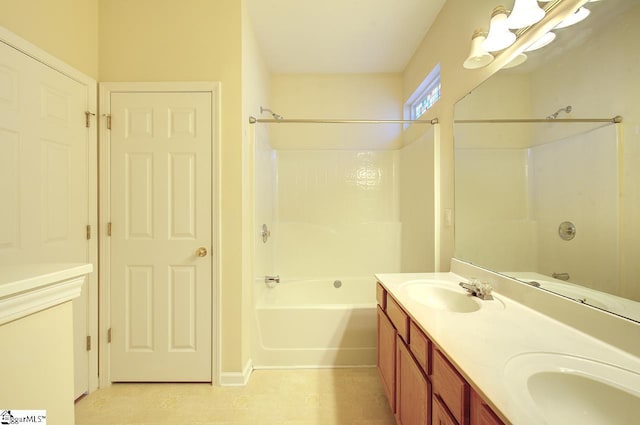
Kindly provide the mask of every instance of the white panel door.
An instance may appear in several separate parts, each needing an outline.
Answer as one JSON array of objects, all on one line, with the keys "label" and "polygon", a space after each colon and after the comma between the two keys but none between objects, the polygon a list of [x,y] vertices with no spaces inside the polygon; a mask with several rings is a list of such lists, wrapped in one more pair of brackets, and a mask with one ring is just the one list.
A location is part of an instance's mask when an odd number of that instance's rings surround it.
[{"label": "white panel door", "polygon": [[110,350],[111,381],[211,381],[212,239],[211,185],[212,177],[212,93],[150,92],[111,92],[110,104],[112,123],[110,139],[111,230],[111,317],[112,339]]},{"label": "white panel door", "polygon": [[[89,217],[89,185],[88,130],[85,125],[85,112],[87,108],[87,87],[0,41],[0,264],[67,263],[89,263],[89,242],[86,237],[86,227],[91,221]],[[88,287],[85,283],[81,297],[74,300],[74,332],[75,396],[78,397],[89,390],[89,354],[86,348],[88,329]],[[51,324],[51,331],[56,332],[55,324]]]}]

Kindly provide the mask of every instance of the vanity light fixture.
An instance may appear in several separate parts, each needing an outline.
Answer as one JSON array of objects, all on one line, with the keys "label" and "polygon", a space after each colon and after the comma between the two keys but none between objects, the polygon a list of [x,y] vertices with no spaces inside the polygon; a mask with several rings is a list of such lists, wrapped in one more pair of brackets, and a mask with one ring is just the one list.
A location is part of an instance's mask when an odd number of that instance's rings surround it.
[{"label": "vanity light fixture", "polygon": [[549,44],[555,39],[556,35],[556,34],[550,31],[549,31],[539,38],[523,51],[528,52],[530,52],[541,48]]},{"label": "vanity light fixture", "polygon": [[513,68],[524,63],[527,59],[527,55],[523,53],[521,53],[518,55],[509,62],[502,67],[502,69],[506,69]]},{"label": "vanity light fixture", "polygon": [[516,35],[509,30],[507,22],[507,12],[504,6],[497,6],[493,11],[491,17],[489,32],[486,38],[482,44],[483,49],[489,52],[493,52],[505,49],[513,44],[516,39]]},{"label": "vanity light fixture", "polygon": [[513,8],[507,19],[508,28],[513,29],[519,29],[527,27],[536,23],[543,19],[545,15],[545,11],[539,6],[537,0],[515,0]]},{"label": "vanity light fixture", "polygon": [[479,29],[473,32],[471,48],[469,55],[463,64],[463,67],[467,69],[475,69],[483,67],[491,63],[494,59],[493,55],[492,55],[482,48],[482,44],[485,40],[487,34],[483,30]]},{"label": "vanity light fixture", "polygon": [[567,27],[575,24],[587,18],[590,14],[590,10],[584,7],[580,7],[577,11],[559,23],[554,29],[559,29]]},{"label": "vanity light fixture", "polygon": [[[509,13],[502,5],[494,8],[492,12],[488,35],[479,30],[475,31],[472,37],[472,43],[469,55],[463,63],[463,67],[467,69],[476,69],[486,66],[491,63],[499,53],[495,53],[510,47],[527,28],[541,21],[549,10],[554,8],[561,0],[514,0],[513,11]],[[591,10],[581,7],[572,14],[559,23],[554,29],[564,28],[584,20],[590,14]],[[528,46],[524,51],[529,52],[539,49],[551,43],[557,35],[550,31]],[[511,68],[519,65],[527,60],[527,56],[521,52],[502,68],[505,69]],[[542,7],[537,3],[548,3],[552,1],[557,1],[549,6]],[[601,0],[588,0],[585,2],[592,2]]]}]

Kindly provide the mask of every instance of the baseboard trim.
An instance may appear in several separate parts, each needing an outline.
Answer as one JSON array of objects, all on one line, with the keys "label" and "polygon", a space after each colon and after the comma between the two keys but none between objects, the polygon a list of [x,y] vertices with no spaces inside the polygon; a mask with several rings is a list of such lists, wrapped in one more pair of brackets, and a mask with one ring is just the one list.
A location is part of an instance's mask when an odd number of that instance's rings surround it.
[{"label": "baseboard trim", "polygon": [[220,386],[246,386],[249,381],[252,372],[254,368],[253,363],[250,358],[245,365],[242,372],[221,372],[220,377]]}]

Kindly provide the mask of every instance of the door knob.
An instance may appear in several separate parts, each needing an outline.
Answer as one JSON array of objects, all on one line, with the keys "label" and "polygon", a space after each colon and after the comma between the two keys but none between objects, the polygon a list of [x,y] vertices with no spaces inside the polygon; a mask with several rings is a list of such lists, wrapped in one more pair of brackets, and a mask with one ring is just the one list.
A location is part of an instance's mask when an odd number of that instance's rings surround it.
[{"label": "door knob", "polygon": [[201,257],[205,257],[207,254],[207,250],[205,247],[201,247],[196,250],[196,256]]}]

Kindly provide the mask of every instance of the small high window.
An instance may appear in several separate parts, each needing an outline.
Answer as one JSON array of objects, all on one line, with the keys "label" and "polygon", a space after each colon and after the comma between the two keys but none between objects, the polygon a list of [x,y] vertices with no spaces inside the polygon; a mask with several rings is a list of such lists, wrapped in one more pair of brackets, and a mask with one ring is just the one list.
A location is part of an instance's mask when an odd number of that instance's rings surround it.
[{"label": "small high window", "polygon": [[411,119],[417,119],[429,109],[440,99],[441,95],[440,68],[440,63],[434,68],[416,91],[410,102],[410,113]]}]

